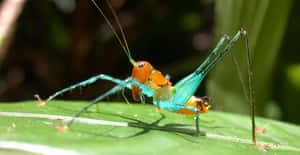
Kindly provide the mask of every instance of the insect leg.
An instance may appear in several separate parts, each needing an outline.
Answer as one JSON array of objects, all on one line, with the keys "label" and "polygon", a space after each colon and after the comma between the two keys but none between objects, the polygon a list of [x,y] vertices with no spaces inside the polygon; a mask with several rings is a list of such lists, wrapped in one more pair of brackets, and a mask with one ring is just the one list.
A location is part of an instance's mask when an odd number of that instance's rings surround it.
[{"label": "insect leg", "polygon": [[[98,80],[105,80],[110,81],[114,83],[119,84],[123,82],[122,80],[114,78],[108,75],[103,74],[99,74],[101,75],[94,76],[90,78],[89,79],[75,84],[61,90],[56,92],[52,95],[48,97],[46,101],[42,101],[39,96],[38,94],[34,95],[34,97],[38,99],[38,104],[44,105],[46,104],[53,99],[59,95],[63,94],[64,93],[72,90],[78,87],[80,87],[88,85],[94,83]],[[131,89],[131,86],[129,85],[128,84],[127,88]]]},{"label": "insect leg", "polygon": [[243,77],[239,63],[237,58],[236,53],[233,47],[231,51],[233,58],[234,62],[236,66],[237,70],[240,80],[241,84],[242,84],[243,92],[247,100],[249,100],[249,97],[245,82]]},{"label": "insect leg", "polygon": [[[253,109],[254,105],[253,98],[252,79],[252,75],[250,63],[249,49],[248,48],[247,34],[245,30],[241,29],[235,35],[227,44],[222,51],[219,52],[210,63],[208,60],[212,59],[207,57],[207,61],[202,64],[191,74],[181,80],[177,83],[176,82],[175,86],[177,90],[173,97],[173,102],[180,105],[184,105],[190,98],[194,93],[204,78],[207,74],[218,61],[231,49],[236,41],[242,36],[244,36],[246,41],[246,51],[248,59],[247,61],[248,65],[248,72],[250,76],[249,77],[249,81],[250,93],[251,93],[249,102],[250,102],[252,106],[251,110],[252,126],[252,130],[254,126],[255,128],[255,123],[253,118],[254,116],[254,111]],[[252,137],[254,144],[255,142],[255,134],[253,134]]]},{"label": "insect leg", "polygon": [[201,70],[199,70],[198,74],[203,75],[205,76],[209,70],[213,67],[220,58],[227,53],[227,51],[233,47],[233,45],[241,36],[244,37],[245,44],[248,69],[248,73],[249,91],[247,96],[249,100],[248,101],[251,106],[250,111],[251,109],[251,113],[252,131],[252,140],[254,144],[256,144],[255,131],[255,103],[254,98],[253,83],[253,74],[251,68],[250,54],[248,46],[248,36],[246,31],[242,28],[235,34],[235,35],[232,40],[230,40],[228,44],[225,47],[219,54],[211,63],[207,65],[205,69]]},{"label": "insect leg", "polygon": [[81,113],[85,111],[90,107],[103,99],[108,96],[114,94],[119,91],[120,91],[125,88],[131,88],[131,85],[135,85],[141,88],[143,94],[147,95],[149,97],[153,96],[153,91],[151,89],[144,85],[139,82],[133,78],[131,77],[128,78],[124,80],[119,82],[119,84],[111,89],[105,93],[101,95],[95,99],[90,103],[87,105],[73,116],[72,120],[67,124],[66,128],[70,127],[70,126],[73,122]]},{"label": "insect leg", "polygon": [[200,136],[199,122],[199,115],[198,111],[195,111],[195,120],[196,132],[196,136]]},{"label": "insect leg", "polygon": [[123,88],[122,90],[122,94],[121,92],[122,96],[127,104],[131,104],[130,103],[127,98],[125,94],[125,90]]},{"label": "insect leg", "polygon": [[229,40],[229,36],[225,34],[219,41],[216,46],[213,50],[202,63],[196,70],[196,72],[198,72],[202,70],[208,63],[210,63],[211,58],[215,55],[216,55],[217,52],[227,39],[228,40]]},{"label": "insect leg", "polygon": [[229,42],[225,47],[214,59],[214,60],[210,61],[212,62],[208,64],[204,69],[199,67],[195,72],[199,74],[206,75],[208,71],[212,70],[211,69],[218,61],[219,60],[232,48],[234,44],[240,37],[244,35],[244,33],[241,29],[240,31],[238,31],[235,35]]},{"label": "insect leg", "polygon": [[248,45],[248,36],[246,30],[245,31],[242,27],[240,30],[242,33],[244,37],[246,52],[247,57],[248,73],[249,91],[249,99],[248,101],[251,106],[250,111],[251,111],[252,129],[252,140],[255,145],[256,145],[256,139],[255,134],[256,130],[255,119],[255,102],[253,86],[253,75],[252,71],[250,53]]},{"label": "insect leg", "polygon": [[[184,105],[190,98],[195,92],[206,75],[208,71],[208,70],[205,72],[203,72],[204,69],[205,71],[208,65],[209,67],[210,64],[215,64],[217,60],[216,61],[216,57],[211,63],[211,59],[217,54],[217,52],[224,43],[225,41],[229,39],[230,38],[226,35],[224,35],[220,40],[217,45],[209,55],[199,67],[191,74],[182,79],[174,85],[177,89],[177,91],[173,98],[173,100],[177,103],[175,104],[180,104]],[[222,55],[220,56],[219,57],[220,53],[219,54],[217,57],[221,58]],[[226,50],[224,54],[223,55],[226,53]],[[210,66],[212,67],[213,65]]]},{"label": "insect leg", "polygon": [[170,111],[177,111],[183,108],[185,109],[189,109],[195,112],[195,122],[196,132],[196,136],[199,136],[200,135],[199,120],[199,109],[195,108],[197,107],[191,106],[182,105],[171,103],[173,102],[161,102],[158,104],[160,108],[164,108],[169,110]]}]

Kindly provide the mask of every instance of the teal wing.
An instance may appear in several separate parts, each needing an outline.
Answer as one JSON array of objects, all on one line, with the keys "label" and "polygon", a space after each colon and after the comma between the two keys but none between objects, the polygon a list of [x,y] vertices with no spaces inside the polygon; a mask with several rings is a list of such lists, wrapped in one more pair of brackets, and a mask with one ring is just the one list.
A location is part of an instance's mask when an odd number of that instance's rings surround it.
[{"label": "teal wing", "polygon": [[177,89],[175,94],[174,95],[172,99],[172,102],[179,105],[184,105],[191,97],[195,92],[204,78],[206,74],[201,74],[203,73],[198,74],[194,72],[181,80],[174,85]]}]

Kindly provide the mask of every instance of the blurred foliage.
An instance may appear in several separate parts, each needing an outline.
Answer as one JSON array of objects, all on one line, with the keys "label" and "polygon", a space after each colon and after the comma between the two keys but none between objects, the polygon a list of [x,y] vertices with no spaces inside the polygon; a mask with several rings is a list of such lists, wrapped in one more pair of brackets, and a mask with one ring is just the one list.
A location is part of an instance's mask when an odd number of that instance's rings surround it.
[{"label": "blurred foliage", "polygon": [[[126,31],[128,41],[134,60],[149,60],[154,66],[165,74],[170,74],[174,83],[195,69],[214,46],[213,42],[226,33],[232,35],[241,27],[247,29],[250,35],[249,39],[254,69],[254,79],[257,101],[257,110],[259,114],[295,122],[296,112],[292,115],[286,113],[290,109],[296,109],[290,103],[298,103],[297,98],[289,98],[288,90],[295,93],[286,82],[286,65],[292,57],[295,64],[300,62],[296,60],[298,48],[297,43],[292,44],[290,40],[295,40],[299,25],[293,18],[298,18],[296,5],[293,5],[292,17],[288,18],[288,14],[292,0],[282,1],[277,0],[255,1],[250,2],[234,0],[226,1],[200,0],[192,0],[188,2],[167,0],[163,1],[151,0],[140,1],[136,0],[111,0],[116,9],[121,22]],[[33,94],[39,93],[41,96],[45,97],[58,90],[97,74],[104,73],[120,78],[130,77],[131,66],[128,60],[105,23],[103,18],[90,1],[86,0],[48,0],[42,1],[28,0],[21,15],[18,20],[16,30],[9,49],[0,70],[0,101],[15,101],[33,99]],[[240,83],[235,81],[238,77],[233,65],[231,56],[227,56],[224,60],[217,64],[208,82],[208,93],[214,100],[213,107],[227,111],[234,111],[244,113],[248,111],[246,102],[241,95],[228,95],[228,93],[241,90]],[[103,81],[84,89],[67,94],[58,99],[89,100],[111,88],[113,84]],[[242,40],[235,47],[241,64],[245,61]],[[284,46],[280,49],[283,61],[275,61],[277,57],[283,34],[284,36]],[[111,15],[104,2],[97,0],[111,20]],[[198,96],[205,96],[205,87],[203,83],[196,94]],[[111,96],[110,101],[123,101],[121,94]],[[294,48],[291,54],[285,48]],[[233,79],[234,83],[228,82],[228,78]],[[131,97],[130,92],[126,92],[126,96]],[[290,33],[284,34],[285,29]],[[290,99],[289,104],[284,101]],[[276,65],[278,70],[274,73]],[[216,25],[216,31],[212,31]],[[285,27],[289,20],[287,29]],[[235,103],[246,103],[240,105]],[[295,27],[291,31],[290,27]]]},{"label": "blurred foliage", "polygon": [[292,122],[299,123],[300,123],[299,117],[298,106],[299,108],[299,103],[300,85],[300,80],[299,82],[300,76],[300,65],[298,64],[296,65],[287,65],[285,72],[283,75],[283,77],[286,81],[284,85],[282,85],[280,89],[285,90],[279,95],[283,98],[280,98],[280,101],[285,104],[282,104],[282,108],[285,113],[283,116],[285,120],[288,120]]},{"label": "blurred foliage", "polygon": [[[254,84],[256,103],[256,111],[258,115],[275,115],[273,114],[268,114],[265,112],[273,112],[276,114],[280,114],[280,112],[273,111],[267,111],[266,108],[268,103],[272,104],[273,99],[272,99],[274,79],[274,73],[276,61],[287,25],[290,9],[292,5],[292,0],[283,1],[279,0],[266,0],[262,1],[258,0],[249,1],[231,0],[226,1],[218,0],[216,3],[216,35],[219,36],[226,33],[232,35],[238,31],[242,27],[247,30],[249,37],[249,47],[251,54],[253,74],[254,74]],[[249,106],[243,93],[236,68],[232,58],[232,56],[227,56],[222,61],[211,73],[208,82],[208,95],[214,98],[216,103],[220,104],[217,108],[227,111],[232,111],[242,113],[247,113],[249,110]],[[241,70],[244,71],[243,78],[248,82],[247,67],[245,49],[243,38],[233,47],[237,53],[241,66]],[[275,105],[270,107],[276,107]]]},{"label": "blurred foliage", "polygon": [[274,88],[275,89],[274,98],[278,101],[283,112],[282,118],[284,120],[296,123],[300,123],[299,114],[298,110],[296,110],[300,108],[299,100],[299,96],[300,92],[299,82],[296,78],[300,76],[299,73],[299,65],[300,60],[299,53],[299,40],[300,30],[299,32],[300,22],[299,9],[296,7],[300,5],[300,1],[294,1],[293,7],[288,25],[289,25],[286,31],[286,34],[283,40],[283,45],[281,49],[281,52],[279,56],[279,60],[276,66],[276,70],[275,74],[276,84]]}]

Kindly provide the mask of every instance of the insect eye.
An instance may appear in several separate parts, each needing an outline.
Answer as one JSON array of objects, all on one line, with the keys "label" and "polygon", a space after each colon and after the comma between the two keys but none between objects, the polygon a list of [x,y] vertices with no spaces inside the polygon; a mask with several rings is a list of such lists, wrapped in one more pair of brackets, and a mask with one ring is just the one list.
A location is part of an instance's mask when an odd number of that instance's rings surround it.
[{"label": "insect eye", "polygon": [[139,63],[138,63],[137,67],[140,68],[144,67],[145,65],[145,63],[143,62]]}]

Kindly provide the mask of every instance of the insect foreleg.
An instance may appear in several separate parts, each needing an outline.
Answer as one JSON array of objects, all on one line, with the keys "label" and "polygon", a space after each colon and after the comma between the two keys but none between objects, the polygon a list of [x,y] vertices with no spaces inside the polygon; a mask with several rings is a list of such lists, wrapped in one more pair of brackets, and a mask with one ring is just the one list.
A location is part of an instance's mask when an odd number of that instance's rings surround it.
[{"label": "insect foreleg", "polygon": [[111,89],[105,93],[101,95],[95,99],[90,103],[87,105],[73,116],[72,120],[67,124],[67,127],[69,127],[73,122],[81,113],[85,111],[90,107],[103,99],[108,96],[114,94],[119,91],[123,90],[125,88],[131,88],[131,85],[135,85],[141,88],[142,89],[142,93],[149,97],[153,96],[153,91],[151,89],[144,85],[139,82],[133,78],[131,77],[128,78],[121,82],[116,86]]},{"label": "insect foreleg", "polygon": [[[48,97],[46,101],[42,101],[39,96],[40,95],[35,95],[35,96],[38,100],[38,104],[44,105],[46,104],[53,99],[59,95],[63,94],[64,93],[72,90],[76,88],[81,87],[94,83],[98,80],[105,80],[110,81],[114,83],[119,84],[123,82],[123,80],[117,79],[105,74],[99,74],[101,75],[94,76],[90,78],[89,79],[75,84],[61,90],[56,92],[52,95]],[[131,89],[131,86],[129,85],[125,86],[130,89]]]}]

